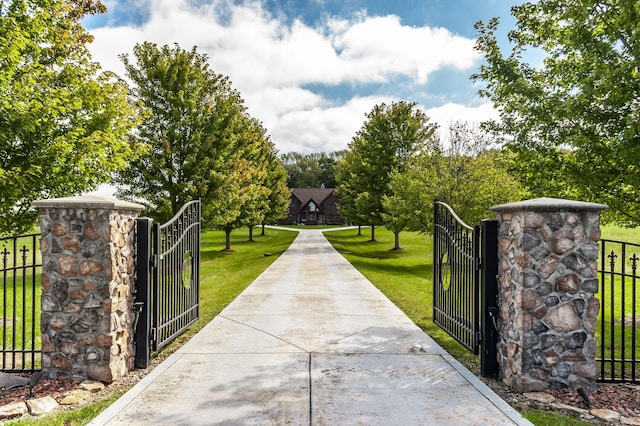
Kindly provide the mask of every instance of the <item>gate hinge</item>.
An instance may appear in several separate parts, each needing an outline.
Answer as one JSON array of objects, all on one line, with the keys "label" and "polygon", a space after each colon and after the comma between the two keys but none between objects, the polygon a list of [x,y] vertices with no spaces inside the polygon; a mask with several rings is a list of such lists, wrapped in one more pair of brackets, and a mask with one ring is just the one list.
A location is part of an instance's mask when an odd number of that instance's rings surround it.
[{"label": "gate hinge", "polygon": [[482,333],[480,332],[476,332],[475,335],[476,345],[481,345],[483,344],[482,339]]},{"label": "gate hinge", "polygon": [[156,341],[157,339],[157,330],[156,328],[152,328],[150,331],[150,340],[152,341]]}]

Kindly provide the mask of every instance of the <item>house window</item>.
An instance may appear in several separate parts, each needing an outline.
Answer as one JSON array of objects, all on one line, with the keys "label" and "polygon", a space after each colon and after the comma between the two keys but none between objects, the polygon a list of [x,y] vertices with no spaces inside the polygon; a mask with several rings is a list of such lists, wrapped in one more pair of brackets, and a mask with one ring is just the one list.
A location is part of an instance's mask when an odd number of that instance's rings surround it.
[{"label": "house window", "polygon": [[311,212],[315,212],[317,211],[317,207],[313,201],[312,200],[309,204],[309,211]]}]

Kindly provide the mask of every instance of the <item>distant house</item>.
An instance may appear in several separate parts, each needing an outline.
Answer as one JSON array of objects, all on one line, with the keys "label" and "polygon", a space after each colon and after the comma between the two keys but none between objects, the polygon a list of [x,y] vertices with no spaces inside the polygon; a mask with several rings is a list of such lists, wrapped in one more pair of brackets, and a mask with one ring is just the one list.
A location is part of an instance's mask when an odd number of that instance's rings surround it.
[{"label": "distant house", "polygon": [[343,220],[338,211],[338,200],[334,192],[336,188],[294,188],[290,190],[291,196],[288,216],[278,221],[282,224],[295,224],[318,225],[330,224],[331,225],[343,225]]}]

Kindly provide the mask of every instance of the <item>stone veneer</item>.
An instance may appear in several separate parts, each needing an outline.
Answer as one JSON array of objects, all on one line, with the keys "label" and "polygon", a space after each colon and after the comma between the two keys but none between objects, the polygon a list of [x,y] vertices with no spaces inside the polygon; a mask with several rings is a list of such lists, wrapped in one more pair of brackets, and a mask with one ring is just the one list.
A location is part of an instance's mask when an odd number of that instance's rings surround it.
[{"label": "stone veneer", "polygon": [[134,237],[135,221],[143,206],[102,197],[82,196],[37,201],[32,204],[40,210],[42,266],[41,295],[42,368],[50,378],[59,377],[89,378],[109,383],[124,376],[133,368],[134,354],[133,340],[135,316],[133,310],[135,255]]},{"label": "stone veneer", "polygon": [[498,344],[498,357],[501,379],[518,392],[542,391],[548,388],[567,387],[593,389],[599,372],[595,361],[596,347],[595,333],[599,302],[594,296],[598,291],[597,268],[600,212],[608,207],[604,205],[546,198],[492,207],[499,222],[498,248],[499,274],[499,291],[498,300],[500,323],[500,336]]}]

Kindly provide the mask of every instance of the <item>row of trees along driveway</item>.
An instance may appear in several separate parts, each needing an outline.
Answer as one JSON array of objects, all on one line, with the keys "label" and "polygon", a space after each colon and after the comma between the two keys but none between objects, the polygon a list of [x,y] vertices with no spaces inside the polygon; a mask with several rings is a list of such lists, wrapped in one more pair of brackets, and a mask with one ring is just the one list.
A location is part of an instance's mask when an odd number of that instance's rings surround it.
[{"label": "row of trees along driveway", "polygon": [[286,186],[286,171],[278,159],[277,151],[260,122],[248,115],[240,94],[233,89],[228,78],[210,70],[206,55],[199,54],[194,47],[190,52],[179,47],[159,46],[147,42],[134,47],[134,61],[127,56],[122,56],[129,79],[133,82],[132,97],[140,106],[143,119],[138,128],[137,139],[149,148],[148,152],[131,162],[129,167],[119,173],[115,181],[121,186],[117,194],[126,199],[135,199],[145,204],[158,220],[165,221],[186,202],[202,196],[204,227],[223,229],[226,233],[226,249],[230,249],[230,233],[235,228],[247,226],[252,230],[253,226],[277,220],[285,215],[289,200],[289,193]]},{"label": "row of trees along driveway", "polygon": [[[401,229],[429,230],[431,199],[436,198],[451,204],[470,223],[484,216],[473,209],[532,196],[551,196],[607,203],[610,207],[604,217],[634,225],[640,224],[640,170],[640,73],[640,10],[636,1],[627,0],[608,4],[595,0],[541,0],[512,7],[516,27],[509,32],[512,50],[505,55],[498,44],[498,19],[477,23],[477,50],[486,58],[472,78],[480,85],[480,95],[492,100],[501,117],[488,125],[495,145],[477,146],[479,130],[461,121],[439,131],[413,103],[404,102],[375,106],[336,167],[336,177],[344,216],[355,223],[388,226],[398,235]],[[242,100],[227,78],[209,70],[207,57],[192,50],[143,43],[135,48],[133,58],[123,57],[131,85],[92,61],[86,45],[93,39],[79,22],[86,16],[107,11],[100,0],[14,0],[0,3],[0,224],[0,233],[19,233],[31,229],[37,213],[29,207],[34,199],[66,196],[88,191],[115,179],[121,186],[119,194],[149,206],[148,214],[161,221],[183,201],[202,196],[205,225],[230,231],[233,227],[263,223],[283,216],[287,207],[286,174],[262,125],[247,114]],[[539,58],[533,65],[525,58]]]},{"label": "row of trees along driveway", "polygon": [[210,70],[207,56],[176,46],[159,46],[146,42],[134,47],[133,57],[122,56],[130,86],[115,74],[101,71],[99,64],[93,62],[86,46],[93,39],[80,23],[84,16],[107,12],[100,0],[14,0],[0,4],[0,93],[2,97],[0,104],[0,234],[21,233],[33,228],[37,213],[30,205],[35,199],[67,196],[92,190],[102,183],[118,184],[118,196],[146,205],[145,214],[164,222],[187,201],[202,197],[204,226],[226,230],[229,250],[229,235],[236,227],[257,225],[276,220],[285,215],[289,200],[285,170],[266,131],[259,121],[248,115],[241,96],[232,86],[228,78]]},{"label": "row of trees along driveway", "polygon": [[473,223],[491,215],[488,207],[524,197],[527,193],[508,171],[510,159],[506,151],[492,148],[490,136],[476,126],[463,122],[452,122],[444,135],[425,113],[413,103],[401,101],[389,105],[383,104],[375,106],[360,129],[349,144],[349,150],[336,168],[341,214],[352,222],[371,226],[371,240],[375,242],[375,226],[384,225],[396,234],[394,250],[401,250],[399,236],[402,230],[431,232],[433,220],[432,203],[436,198],[453,206],[467,222]]}]

